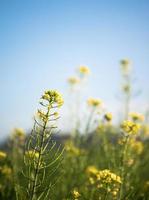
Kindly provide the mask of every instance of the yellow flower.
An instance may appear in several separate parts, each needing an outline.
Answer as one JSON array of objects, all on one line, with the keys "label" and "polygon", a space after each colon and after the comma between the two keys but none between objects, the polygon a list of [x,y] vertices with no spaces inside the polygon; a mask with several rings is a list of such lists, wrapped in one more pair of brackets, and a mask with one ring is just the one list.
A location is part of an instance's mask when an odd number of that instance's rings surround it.
[{"label": "yellow flower", "polygon": [[87,104],[92,107],[98,107],[102,105],[102,101],[100,99],[90,98],[87,100]]},{"label": "yellow flower", "polygon": [[104,116],[104,117],[107,121],[111,121],[112,119],[112,114],[110,113],[106,113]]},{"label": "yellow flower", "polygon": [[69,153],[76,156],[80,155],[80,149],[76,147],[73,143],[74,142],[69,141],[65,143],[65,150]]},{"label": "yellow flower", "polygon": [[133,121],[143,121],[144,120],[144,116],[140,114],[135,112],[131,112],[130,114],[129,112],[129,115]]},{"label": "yellow flower", "polygon": [[106,170],[102,170],[98,172],[98,174],[97,179],[101,181],[103,181],[103,183],[110,183],[115,182],[120,184],[121,183],[121,179],[120,176],[117,175],[113,173],[109,170],[105,169]]},{"label": "yellow flower", "polygon": [[20,137],[24,137],[25,135],[25,133],[23,129],[21,128],[15,128],[13,131],[13,136]]},{"label": "yellow flower", "polygon": [[120,61],[122,72],[124,75],[128,75],[131,69],[130,65],[130,61],[128,59],[124,59]]},{"label": "yellow flower", "polygon": [[6,158],[7,154],[5,152],[1,151],[0,152],[0,160],[2,160]]},{"label": "yellow flower", "polygon": [[81,196],[77,189],[74,189],[72,193],[74,198],[75,198],[75,200],[77,200],[77,198]]},{"label": "yellow flower", "polygon": [[129,134],[137,134],[140,129],[140,125],[128,120],[124,121],[121,125],[122,130],[126,133]]},{"label": "yellow flower", "polygon": [[12,173],[12,169],[9,167],[5,165],[1,168],[0,169],[1,173],[4,175],[8,176],[9,177]]},{"label": "yellow flower", "polygon": [[99,172],[98,171],[96,167],[94,166],[88,166],[86,170],[86,173],[90,175],[90,174],[95,175]]},{"label": "yellow flower", "polygon": [[142,126],[142,134],[145,136],[149,136],[149,125],[146,124]]},{"label": "yellow flower", "polygon": [[95,181],[91,176],[89,179],[90,184],[92,185],[96,182]]},{"label": "yellow flower", "polygon": [[70,83],[72,85],[78,84],[80,81],[81,80],[77,77],[71,77],[68,79],[68,83]]},{"label": "yellow flower", "polygon": [[131,139],[130,141],[130,145],[134,153],[140,155],[143,151],[144,147],[142,142],[140,141],[134,140],[136,139]]},{"label": "yellow flower", "polygon": [[80,66],[79,69],[80,74],[85,75],[91,74],[90,73],[90,71],[88,67],[86,66]]},{"label": "yellow flower", "polygon": [[64,102],[62,96],[58,91],[54,90],[47,90],[49,91],[44,91],[46,92],[42,95],[41,99],[46,100],[52,105],[52,104],[56,104],[58,106],[62,106]]}]

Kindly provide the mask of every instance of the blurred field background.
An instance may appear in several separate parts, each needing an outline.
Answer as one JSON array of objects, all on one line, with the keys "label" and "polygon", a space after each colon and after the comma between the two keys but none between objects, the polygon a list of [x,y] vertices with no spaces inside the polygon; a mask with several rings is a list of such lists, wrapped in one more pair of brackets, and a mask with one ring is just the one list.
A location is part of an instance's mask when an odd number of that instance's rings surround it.
[{"label": "blurred field background", "polygon": [[[148,17],[149,2],[145,0],[120,1],[116,0],[92,0],[75,0],[70,1],[66,0],[42,0],[27,0],[23,1],[15,0],[0,0],[0,76],[0,88],[1,92],[0,115],[0,199],[14,199],[23,200],[28,199],[32,200],[47,199],[68,200],[72,199],[91,200],[101,199],[102,200],[121,199],[129,200],[133,199],[144,200],[149,199],[149,178],[148,174],[149,166],[149,142],[149,87],[148,79],[149,69],[148,64],[149,44],[149,30]],[[55,118],[57,129],[52,135],[46,135],[52,140],[58,142],[51,151],[50,158],[40,158],[37,151],[36,142],[30,139],[35,153],[30,155],[31,146],[25,147],[25,143],[30,137],[31,130],[36,131],[34,123],[38,126],[34,118],[37,112],[42,123],[45,124],[45,114],[38,110],[40,98],[47,94],[43,91],[55,89],[61,93],[64,103],[60,110],[58,119],[56,113],[51,113]],[[36,161],[40,160],[42,164],[41,168],[45,168],[44,164],[53,163],[52,159],[56,160],[44,173],[49,175],[49,180],[43,179],[43,184],[39,180],[42,176],[37,178],[40,189],[34,192],[29,179],[35,178],[34,173]],[[46,185],[50,186],[42,196],[38,195]],[[52,142],[48,144],[50,150]],[[59,104],[56,98],[54,103]],[[47,95],[53,95],[52,91]],[[28,195],[32,190],[32,196]],[[28,175],[28,179],[23,178]],[[63,158],[61,161],[61,153]]]}]

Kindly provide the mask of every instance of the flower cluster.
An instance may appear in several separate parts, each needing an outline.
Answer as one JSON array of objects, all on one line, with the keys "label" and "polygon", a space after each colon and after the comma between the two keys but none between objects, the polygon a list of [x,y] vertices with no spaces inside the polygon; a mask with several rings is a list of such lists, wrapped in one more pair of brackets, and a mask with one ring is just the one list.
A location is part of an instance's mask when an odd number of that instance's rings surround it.
[{"label": "flower cluster", "polygon": [[98,170],[97,168],[93,166],[89,166],[86,170],[86,172],[88,175],[89,176],[89,180],[90,184],[97,188],[97,190],[103,189],[109,192],[112,196],[116,196],[118,193],[120,184],[122,183],[121,178],[120,176],[119,176],[107,169],[102,170]]},{"label": "flower cluster", "polygon": [[87,100],[87,104],[92,107],[96,108],[101,106],[102,105],[102,101],[100,99],[90,98]]},{"label": "flower cluster", "polygon": [[75,200],[79,200],[77,199],[81,196],[77,189],[75,189],[72,191],[72,195],[74,199]]},{"label": "flower cluster", "polygon": [[122,130],[126,133],[130,135],[133,134],[137,134],[140,129],[140,125],[131,121],[127,120],[125,121],[121,124],[121,126]]},{"label": "flower cluster", "polygon": [[112,120],[112,114],[111,113],[107,113],[104,115],[104,119],[109,122]]},{"label": "flower cluster", "polygon": [[144,146],[142,142],[133,138],[130,140],[130,145],[131,149],[135,154],[139,155],[143,152]]},{"label": "flower cluster", "polygon": [[79,153],[81,153],[79,148],[78,148],[70,141],[69,141],[65,143],[65,150],[70,154],[74,156],[77,156],[81,154]]},{"label": "flower cluster", "polygon": [[141,114],[135,112],[131,112],[130,114],[129,112],[129,116],[130,116],[132,120],[136,122],[137,121],[144,121],[144,116]]},{"label": "flower cluster", "polygon": [[1,151],[0,152],[0,160],[2,160],[6,158],[7,154],[5,152]]},{"label": "flower cluster", "polygon": [[16,137],[20,138],[24,138],[25,134],[24,130],[21,128],[15,128],[13,131],[13,136]]},{"label": "flower cluster", "polygon": [[12,174],[12,169],[6,165],[2,166],[4,167],[0,167],[0,173],[8,177],[9,179]]},{"label": "flower cluster", "polygon": [[79,73],[82,75],[86,75],[90,74],[90,71],[88,67],[86,66],[80,66],[79,69]]},{"label": "flower cluster", "polygon": [[80,83],[80,79],[79,78],[74,76],[75,77],[69,77],[68,79],[68,83],[72,84],[70,85],[75,85],[79,83]]},{"label": "flower cluster", "polygon": [[128,59],[124,59],[120,61],[122,72],[124,75],[128,75],[130,71],[130,61]]},{"label": "flower cluster", "polygon": [[47,90],[49,91],[44,91],[46,92],[42,95],[41,99],[43,100],[47,100],[52,107],[52,104],[55,104],[57,106],[62,106],[64,102],[62,96],[58,91],[54,90]]}]

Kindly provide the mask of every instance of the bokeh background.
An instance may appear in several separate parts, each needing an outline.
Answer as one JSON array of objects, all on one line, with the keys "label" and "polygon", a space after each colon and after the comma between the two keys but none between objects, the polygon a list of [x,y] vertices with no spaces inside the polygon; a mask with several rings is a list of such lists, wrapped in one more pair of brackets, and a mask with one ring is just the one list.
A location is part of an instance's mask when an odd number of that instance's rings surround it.
[{"label": "bokeh background", "polygon": [[149,17],[149,0],[127,0],[123,1],[113,0],[23,0],[0,0],[0,89],[1,93],[0,102],[0,140],[4,139],[14,127],[21,127],[28,131],[32,127],[33,122],[32,117],[38,105],[38,100],[45,89],[56,89],[63,93],[66,102],[63,111],[63,115],[61,118],[60,128],[64,131],[69,130],[68,120],[66,112],[68,92],[67,89],[67,78],[74,74],[76,68],[80,65],[85,65],[89,67],[91,71],[88,84],[88,89],[85,96],[101,97],[111,112],[120,112],[120,103],[117,97],[120,82],[119,61],[123,58],[127,58],[131,60],[134,68],[135,87],[142,92],[139,96],[132,104],[136,111],[144,111],[148,105],[149,96],[148,92],[149,58],[149,25],[148,21]]}]

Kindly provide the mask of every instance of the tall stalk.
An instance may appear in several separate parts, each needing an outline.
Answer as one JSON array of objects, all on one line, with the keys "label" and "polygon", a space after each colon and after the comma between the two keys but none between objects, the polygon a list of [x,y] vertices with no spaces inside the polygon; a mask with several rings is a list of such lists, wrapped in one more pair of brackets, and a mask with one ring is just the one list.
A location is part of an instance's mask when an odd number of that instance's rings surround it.
[{"label": "tall stalk", "polygon": [[[41,98],[41,103],[42,109],[38,110],[37,115],[34,119],[35,121],[33,129],[31,134],[26,144],[24,159],[24,161],[26,168],[22,173],[26,177],[28,181],[27,192],[27,199],[32,200],[45,200],[50,198],[50,193],[53,183],[56,180],[52,176],[57,169],[62,158],[63,149],[59,148],[56,148],[56,143],[51,141],[52,131],[58,127],[54,124],[59,117],[57,112],[53,112],[59,107],[62,106],[63,102],[62,96],[56,91],[51,90],[45,92]],[[48,186],[47,184],[48,181]]]}]

